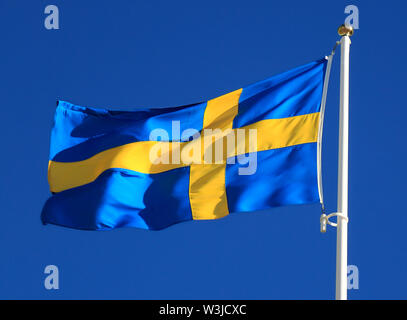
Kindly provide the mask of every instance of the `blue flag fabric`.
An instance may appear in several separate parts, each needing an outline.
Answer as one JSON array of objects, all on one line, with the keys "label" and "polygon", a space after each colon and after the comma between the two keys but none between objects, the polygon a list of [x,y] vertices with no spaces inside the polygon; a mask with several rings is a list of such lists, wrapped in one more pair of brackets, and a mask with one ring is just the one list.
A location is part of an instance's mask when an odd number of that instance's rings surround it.
[{"label": "blue flag fabric", "polygon": [[319,202],[317,167],[317,144],[321,121],[320,110],[327,60],[321,59],[208,101],[187,106],[166,108],[137,109],[133,111],[112,111],[79,106],[63,101],[58,101],[51,138],[48,178],[52,195],[45,204],[41,216],[43,223],[88,230],[103,230],[124,227],[134,227],[157,230],[182,221],[221,218],[231,213],[260,210],[285,205]]}]

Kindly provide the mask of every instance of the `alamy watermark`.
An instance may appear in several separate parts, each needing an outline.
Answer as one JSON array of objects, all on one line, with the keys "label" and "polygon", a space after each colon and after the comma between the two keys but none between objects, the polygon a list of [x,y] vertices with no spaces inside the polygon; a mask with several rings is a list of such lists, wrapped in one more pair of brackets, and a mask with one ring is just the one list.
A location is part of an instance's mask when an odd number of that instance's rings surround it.
[{"label": "alamy watermark", "polygon": [[355,265],[348,265],[347,268],[347,289],[350,290],[358,290],[359,288],[359,270],[357,266]]},{"label": "alamy watermark", "polygon": [[59,288],[59,270],[57,266],[55,265],[47,265],[44,270],[44,274],[48,275],[44,278],[44,285],[45,289],[50,290],[58,290]]},{"label": "alamy watermark", "polygon": [[204,164],[233,164],[237,163],[246,167],[238,167],[238,175],[251,175],[255,173],[257,169],[257,129],[203,129],[202,132],[192,128],[185,129],[181,134],[180,129],[180,121],[172,121],[171,138],[169,132],[163,128],[159,128],[152,130],[149,136],[149,141],[158,141],[151,148],[149,152],[149,159],[152,165],[167,164],[181,164],[185,165]]},{"label": "alamy watermark", "polygon": [[355,5],[349,5],[345,7],[345,9],[344,13],[348,14],[348,15],[345,20],[344,24],[348,27],[350,26],[351,27],[355,30],[359,29],[359,10],[357,6]]},{"label": "alamy watermark", "polygon": [[58,29],[59,29],[59,10],[57,6],[55,5],[47,5],[44,10],[44,13],[47,14],[44,21],[44,26],[47,30]]}]

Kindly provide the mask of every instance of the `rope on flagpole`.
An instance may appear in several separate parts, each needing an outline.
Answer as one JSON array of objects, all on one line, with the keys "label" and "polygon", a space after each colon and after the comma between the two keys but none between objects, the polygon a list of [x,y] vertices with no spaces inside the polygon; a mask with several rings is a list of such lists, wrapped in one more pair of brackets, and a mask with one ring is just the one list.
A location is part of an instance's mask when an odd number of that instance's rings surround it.
[{"label": "rope on flagpole", "polygon": [[331,55],[333,56],[335,53],[335,51],[337,47],[340,43],[340,41],[336,41],[336,42],[332,50]]},{"label": "rope on flagpole", "polygon": [[337,227],[337,223],[331,222],[329,219],[334,216],[338,217],[343,218],[348,222],[348,218],[340,213],[337,212],[326,215],[326,210],[324,204],[323,194],[322,175],[322,138],[324,117],[328,87],[333,56],[334,56],[336,49],[341,43],[340,41],[336,41],[331,52],[330,56],[325,57],[328,61],[324,80],[323,91],[321,102],[320,119],[317,144],[317,162],[318,188],[321,206],[322,215],[320,216],[321,233],[325,233],[327,229],[327,225]]},{"label": "rope on flagpole", "polygon": [[317,145],[317,166],[318,186],[318,190],[322,212],[322,215],[325,215],[326,211],[325,210],[323,195],[322,174],[322,138],[324,118],[327,94],[331,68],[333,56],[334,56],[336,48],[341,42],[337,41],[334,46],[330,55],[325,57],[327,63],[324,81],[323,88],[323,92],[321,102],[320,117],[318,134]]},{"label": "rope on flagpole", "polygon": [[332,227],[337,227],[337,223],[333,222],[329,220],[330,218],[336,216],[337,218],[341,218],[345,220],[347,222],[349,222],[349,218],[346,216],[338,212],[337,212],[326,215],[324,212],[321,216],[320,219],[321,229],[321,233],[325,233],[326,231],[327,225],[334,226]]}]

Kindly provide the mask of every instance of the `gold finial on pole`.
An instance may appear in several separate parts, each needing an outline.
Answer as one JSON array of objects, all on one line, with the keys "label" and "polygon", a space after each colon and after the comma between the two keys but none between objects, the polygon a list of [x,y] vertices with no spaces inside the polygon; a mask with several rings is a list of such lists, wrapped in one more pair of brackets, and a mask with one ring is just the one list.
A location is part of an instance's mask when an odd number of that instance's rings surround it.
[{"label": "gold finial on pole", "polygon": [[353,35],[354,31],[353,27],[349,25],[342,24],[338,29],[338,34],[341,36],[349,36],[349,37]]}]

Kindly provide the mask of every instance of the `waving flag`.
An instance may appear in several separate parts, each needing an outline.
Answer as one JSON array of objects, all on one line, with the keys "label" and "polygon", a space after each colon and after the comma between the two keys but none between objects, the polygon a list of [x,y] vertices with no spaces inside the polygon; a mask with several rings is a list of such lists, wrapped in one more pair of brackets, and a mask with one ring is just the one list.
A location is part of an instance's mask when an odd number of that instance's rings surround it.
[{"label": "waving flag", "polygon": [[101,230],[122,227],[135,227],[147,229],[160,229],[182,221],[221,218],[231,213],[260,210],[284,205],[312,203],[320,201],[317,170],[317,147],[321,117],[321,104],[327,60],[322,59],[205,102],[181,107],[141,109],[133,111],[111,111],[78,106],[64,101],[59,101],[55,114],[54,126],[52,130],[48,179],[52,195],[45,204],[42,213],[42,222],[80,229]]}]

